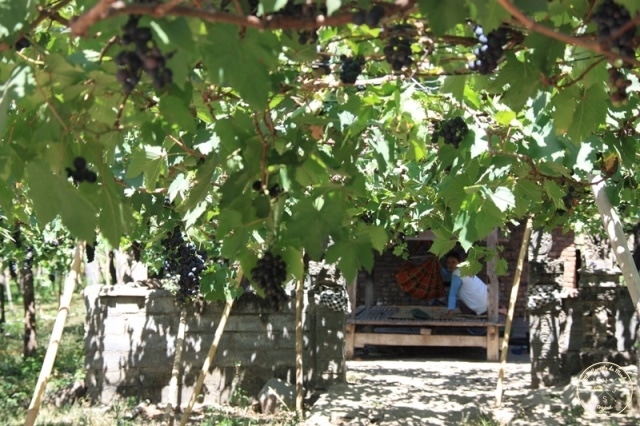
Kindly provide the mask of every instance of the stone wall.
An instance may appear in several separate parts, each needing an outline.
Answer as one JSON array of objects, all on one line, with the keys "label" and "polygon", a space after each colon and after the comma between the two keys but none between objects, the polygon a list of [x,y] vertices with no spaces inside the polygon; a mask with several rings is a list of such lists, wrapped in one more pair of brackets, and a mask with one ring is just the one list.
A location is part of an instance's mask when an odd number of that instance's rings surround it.
[{"label": "stone wall", "polygon": [[[86,318],[85,351],[86,383],[90,397],[107,404],[118,396],[132,396],[156,403],[166,401],[173,359],[180,312],[174,296],[165,290],[116,285],[87,287],[84,295],[87,314]],[[226,403],[235,392],[254,397],[269,379],[275,377],[293,383],[295,378],[295,302],[293,298],[281,312],[275,312],[258,296],[246,293],[235,302],[209,374],[204,383],[203,401],[209,403]],[[305,293],[303,324],[304,332],[304,380],[306,389],[322,389],[345,380],[344,341],[344,314],[314,303],[311,293]],[[179,394],[183,404],[188,401],[210,346],[224,307],[223,302],[199,304],[188,309],[186,334],[183,352],[181,388]]]},{"label": "stone wall", "polygon": [[532,370],[532,387],[564,385],[575,375],[597,362],[609,361],[624,366],[636,363],[639,319],[632,302],[628,289],[620,283],[620,274],[613,271],[591,270],[583,269],[579,271],[578,289],[568,289],[560,285],[564,278],[563,264],[557,262],[553,264],[531,264],[531,288],[529,294],[530,335]]}]

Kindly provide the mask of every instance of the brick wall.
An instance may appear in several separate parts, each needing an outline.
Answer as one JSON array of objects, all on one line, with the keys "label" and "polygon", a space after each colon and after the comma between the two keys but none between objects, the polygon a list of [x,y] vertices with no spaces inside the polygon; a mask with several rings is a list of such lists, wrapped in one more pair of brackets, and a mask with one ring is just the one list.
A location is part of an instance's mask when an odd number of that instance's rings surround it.
[{"label": "brick wall", "polygon": [[[166,401],[173,359],[180,312],[174,296],[168,291],[117,285],[113,286],[89,286],[85,291],[86,319],[85,352],[86,383],[90,397],[103,403],[108,403],[118,396],[133,396],[156,403]],[[275,312],[259,297],[246,293],[235,302],[218,348],[211,370],[204,383],[204,401],[208,403],[224,403],[237,390],[254,397],[270,378],[276,377],[294,384],[295,372],[295,312],[293,299],[280,312]],[[344,345],[344,315],[314,303],[305,303],[303,324],[304,330],[304,379],[306,389],[323,389],[334,383],[345,382]],[[183,404],[188,401],[207,354],[223,310],[224,303],[203,303],[188,309],[186,334],[183,355],[180,397]]]}]

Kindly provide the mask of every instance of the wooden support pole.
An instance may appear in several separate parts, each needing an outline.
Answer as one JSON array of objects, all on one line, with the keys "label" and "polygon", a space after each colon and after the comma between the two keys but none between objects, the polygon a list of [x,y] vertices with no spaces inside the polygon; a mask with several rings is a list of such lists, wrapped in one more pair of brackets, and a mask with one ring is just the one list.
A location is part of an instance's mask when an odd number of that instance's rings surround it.
[{"label": "wooden support pole", "polygon": [[296,340],[295,344],[296,356],[296,410],[301,419],[303,417],[304,403],[304,374],[303,355],[304,345],[303,341],[304,335],[304,331],[303,327],[304,321],[303,315],[304,295],[304,281],[301,277],[296,284],[296,302],[295,306],[296,310]]},{"label": "wooden support pole", "polygon": [[591,178],[592,185],[592,189],[595,199],[596,205],[600,214],[603,225],[608,235],[613,253],[617,264],[621,271],[634,306],[636,313],[640,314],[640,276],[634,262],[632,254],[628,247],[627,239],[625,234],[619,216],[611,204],[605,190],[606,185],[604,179],[598,175]]},{"label": "wooden support pole", "polygon": [[532,228],[532,219],[530,216],[527,220],[524,231],[515,273],[514,276],[514,281],[512,286],[503,340],[502,343],[502,349],[499,373],[496,391],[496,407],[500,407],[502,401],[505,366],[508,350],[509,340],[514,312],[519,290],[520,281],[524,264],[525,258],[528,252],[528,246]]},{"label": "wooden support pole", "polygon": [[[186,425],[202,387],[205,379],[213,362],[228,319],[235,299],[229,298],[226,302],[218,325],[215,332],[214,337],[198,378],[194,386],[193,392],[188,404],[185,409],[181,418],[180,426]],[[243,274],[241,269],[238,269],[236,284],[239,286],[242,280]]]},{"label": "wooden support pole", "polygon": [[84,242],[79,242],[76,246],[74,255],[69,272],[66,279],[63,293],[49,343],[34,392],[33,396],[28,409],[25,422],[25,426],[31,426],[35,423],[42,401],[46,386],[51,374],[64,328],[65,321],[68,314],[75,285],[80,276],[84,254]]},{"label": "wooden support pole", "polygon": [[169,392],[168,401],[165,408],[164,419],[166,425],[171,426],[174,424],[175,420],[174,416],[172,412],[174,408],[179,406],[179,387],[182,360],[182,356],[186,331],[186,321],[187,309],[183,302],[180,311],[179,325],[175,345],[175,351],[171,374],[171,378],[169,384]]}]

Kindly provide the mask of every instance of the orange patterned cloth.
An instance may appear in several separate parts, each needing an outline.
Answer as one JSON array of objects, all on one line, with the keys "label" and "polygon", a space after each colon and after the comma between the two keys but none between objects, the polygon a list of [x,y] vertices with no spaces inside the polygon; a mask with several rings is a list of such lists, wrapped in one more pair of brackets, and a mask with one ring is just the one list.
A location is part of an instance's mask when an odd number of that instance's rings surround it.
[{"label": "orange patterned cloth", "polygon": [[396,280],[401,289],[417,299],[429,300],[439,298],[445,296],[445,291],[440,271],[441,265],[436,257],[431,256],[426,260],[418,265],[409,261],[404,264],[396,274]]}]

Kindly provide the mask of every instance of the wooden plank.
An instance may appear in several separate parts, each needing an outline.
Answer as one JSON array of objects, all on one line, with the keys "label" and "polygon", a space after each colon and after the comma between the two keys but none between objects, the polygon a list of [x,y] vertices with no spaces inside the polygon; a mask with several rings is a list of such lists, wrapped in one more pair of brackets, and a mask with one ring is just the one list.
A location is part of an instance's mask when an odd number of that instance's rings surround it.
[{"label": "wooden plank", "polygon": [[368,344],[370,345],[391,346],[441,346],[446,347],[450,346],[455,347],[486,347],[487,343],[487,336],[457,335],[436,335],[404,334],[380,333],[355,333],[354,346],[357,348],[361,348]]},{"label": "wooden plank", "polygon": [[487,321],[441,320],[380,320],[382,319],[366,320],[354,319],[348,318],[346,323],[360,325],[373,325],[388,326],[411,327],[431,326],[444,327],[475,327],[498,326],[502,326],[505,324],[501,322],[496,323]]}]

